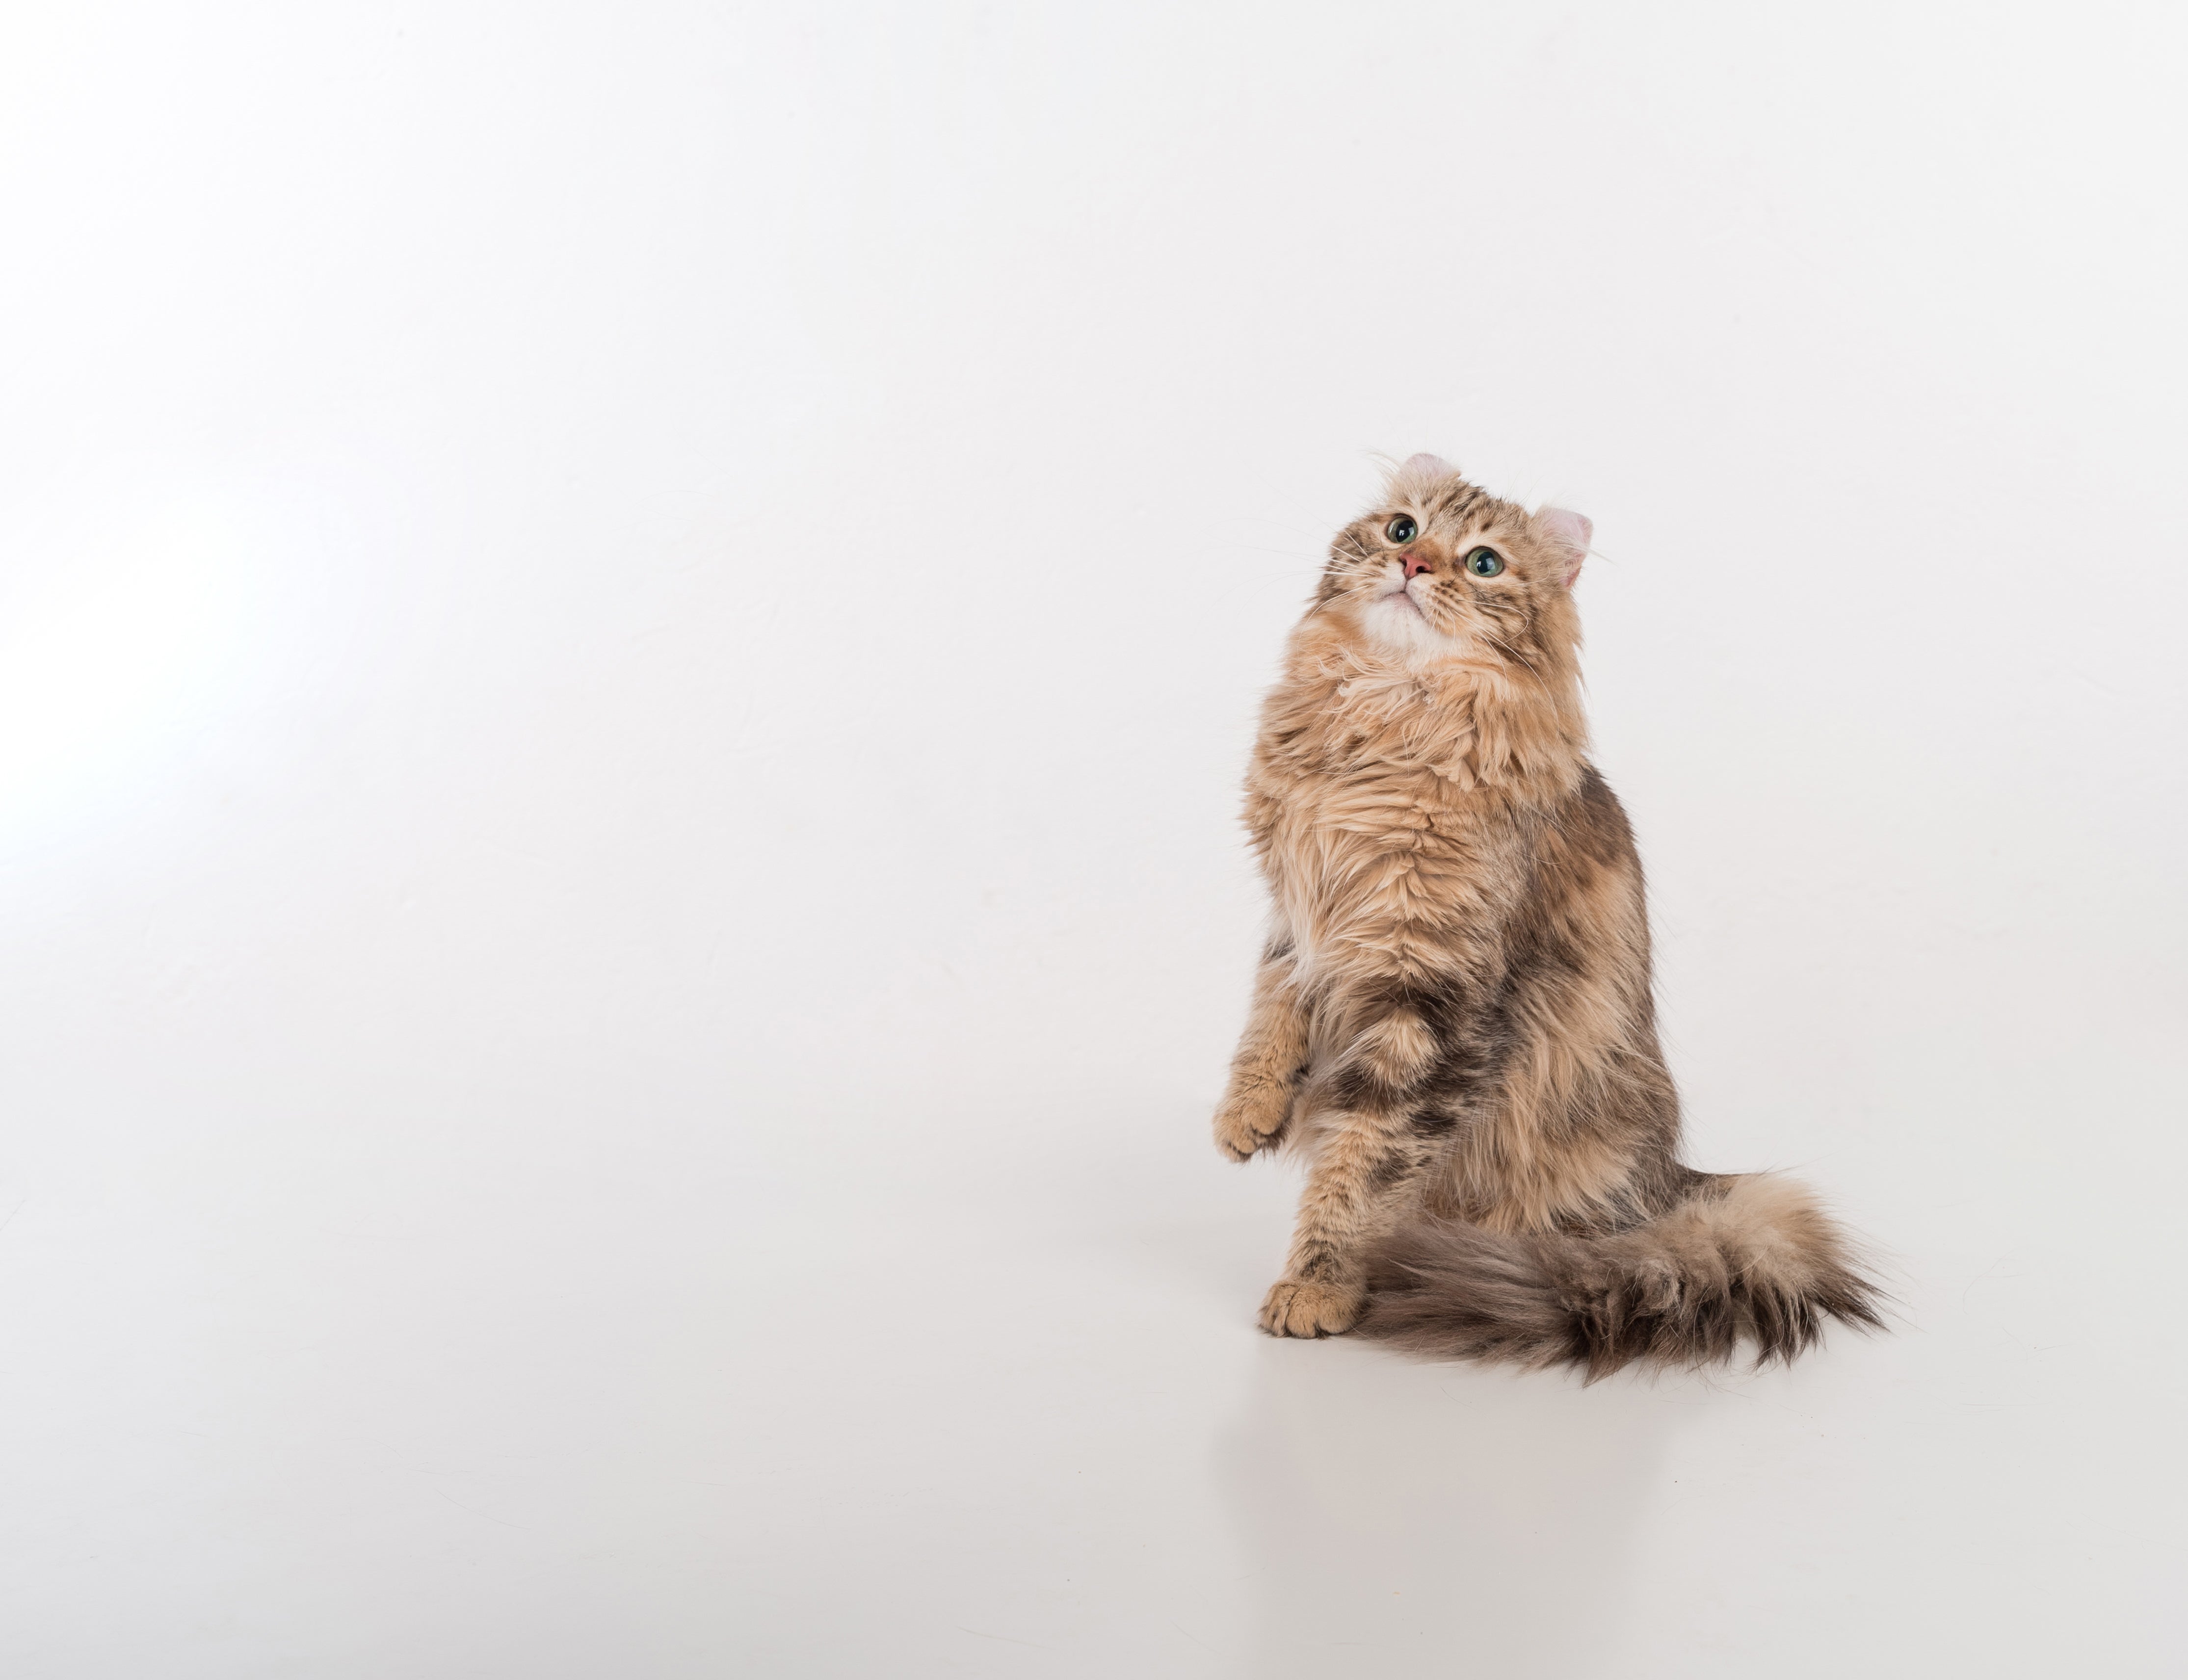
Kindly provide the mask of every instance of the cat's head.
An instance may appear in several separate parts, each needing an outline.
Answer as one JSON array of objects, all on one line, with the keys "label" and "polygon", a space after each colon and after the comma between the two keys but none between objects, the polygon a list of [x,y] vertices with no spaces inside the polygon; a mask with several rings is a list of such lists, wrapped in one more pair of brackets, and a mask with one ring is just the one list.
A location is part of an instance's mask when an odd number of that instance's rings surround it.
[{"label": "cat's head", "polygon": [[1447,462],[1419,454],[1392,472],[1379,505],[1337,533],[1317,599],[1317,609],[1347,617],[1366,640],[1387,652],[1412,658],[1449,656],[1527,664],[1537,652],[1570,651],[1578,631],[1570,597],[1593,535],[1589,520],[1564,510],[1547,506],[1532,514],[1468,483]]}]

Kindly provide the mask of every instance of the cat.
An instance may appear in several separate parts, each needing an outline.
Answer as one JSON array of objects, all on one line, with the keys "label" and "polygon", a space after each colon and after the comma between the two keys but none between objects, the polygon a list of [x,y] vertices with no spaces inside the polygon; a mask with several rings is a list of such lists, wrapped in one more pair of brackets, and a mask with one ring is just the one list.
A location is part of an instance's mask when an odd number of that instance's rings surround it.
[{"label": "cat", "polygon": [[1305,1159],[1308,1174],[1286,1267],[1260,1308],[1260,1327],[1280,1338],[1358,1333],[1430,1354],[1583,1369],[1590,1381],[1632,1361],[1689,1366],[1723,1360],[1750,1345],[1757,1361],[1789,1360],[1815,1341],[1827,1319],[1878,1328],[1880,1295],[1849,1239],[1802,1187],[1775,1175],[1705,1174],[1681,1162],[1678,1099],[1657,1040],[1642,870],[1623,809],[1587,758],[1572,592],[1593,533],[1587,519],[1552,506],[1534,512],[1487,494],[1435,455],[1414,455],[1390,475],[1381,505],[1341,531],[1266,705],[1247,781],[1246,822],[1272,898],[1272,927],[1214,1132],[1235,1160],[1278,1146]]}]

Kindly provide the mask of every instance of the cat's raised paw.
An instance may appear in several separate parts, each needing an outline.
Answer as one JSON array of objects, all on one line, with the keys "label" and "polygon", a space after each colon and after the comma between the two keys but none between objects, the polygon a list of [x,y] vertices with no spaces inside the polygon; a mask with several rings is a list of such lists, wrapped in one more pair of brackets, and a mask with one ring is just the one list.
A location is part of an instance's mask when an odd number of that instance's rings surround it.
[{"label": "cat's raised paw", "polygon": [[1272,1286],[1265,1299],[1260,1315],[1260,1328],[1276,1337],[1316,1338],[1342,1333],[1357,1322],[1364,1307],[1364,1296],[1358,1291],[1312,1281],[1283,1278]]},{"label": "cat's raised paw", "polygon": [[1289,1114],[1291,1097],[1289,1091],[1266,1085],[1233,1085],[1218,1108],[1214,1121],[1215,1137],[1220,1148],[1234,1161],[1243,1161],[1274,1144],[1282,1131]]}]

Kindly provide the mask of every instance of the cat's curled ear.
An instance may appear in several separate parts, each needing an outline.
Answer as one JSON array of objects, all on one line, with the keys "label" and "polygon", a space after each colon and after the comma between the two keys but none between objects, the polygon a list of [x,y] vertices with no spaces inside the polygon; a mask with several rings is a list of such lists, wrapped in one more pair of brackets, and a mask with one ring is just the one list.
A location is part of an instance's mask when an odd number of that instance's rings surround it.
[{"label": "cat's curled ear", "polygon": [[1576,582],[1592,541],[1593,524],[1587,517],[1564,509],[1545,506],[1531,516],[1531,527],[1537,538],[1553,553],[1562,567],[1561,581],[1569,590]]},{"label": "cat's curled ear", "polygon": [[1444,480],[1456,475],[1457,468],[1434,454],[1418,453],[1389,470],[1384,494],[1394,499],[1428,495]]}]

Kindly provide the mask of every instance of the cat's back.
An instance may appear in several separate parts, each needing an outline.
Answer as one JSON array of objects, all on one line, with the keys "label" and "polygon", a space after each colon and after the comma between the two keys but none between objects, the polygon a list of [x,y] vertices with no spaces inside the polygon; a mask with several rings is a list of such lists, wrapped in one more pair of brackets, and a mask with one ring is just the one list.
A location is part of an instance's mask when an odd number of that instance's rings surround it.
[{"label": "cat's back", "polygon": [[1596,766],[1583,761],[1574,792],[1557,809],[1554,824],[1562,852],[1576,862],[1596,867],[1638,869],[1638,852],[1630,820],[1621,803]]},{"label": "cat's back", "polygon": [[1583,763],[1575,789],[1530,826],[1524,890],[1516,906],[1510,941],[1516,948],[1538,948],[1557,958],[1554,966],[1566,978],[1606,984],[1624,1000],[1617,1013],[1645,1006],[1650,956],[1644,886],[1638,846],[1624,807],[1596,767]]}]

